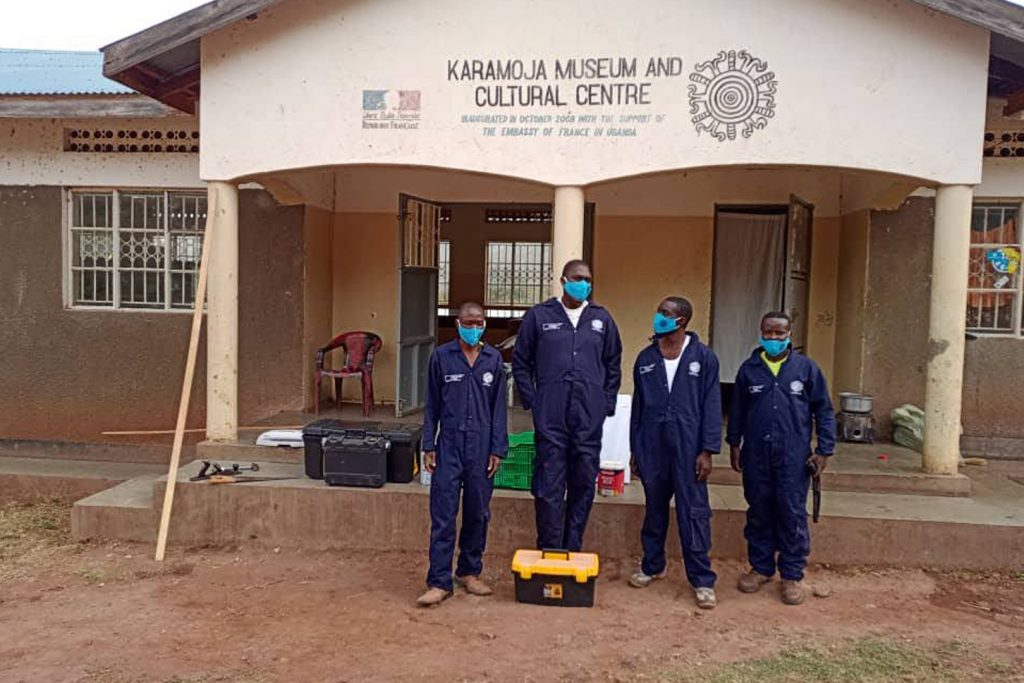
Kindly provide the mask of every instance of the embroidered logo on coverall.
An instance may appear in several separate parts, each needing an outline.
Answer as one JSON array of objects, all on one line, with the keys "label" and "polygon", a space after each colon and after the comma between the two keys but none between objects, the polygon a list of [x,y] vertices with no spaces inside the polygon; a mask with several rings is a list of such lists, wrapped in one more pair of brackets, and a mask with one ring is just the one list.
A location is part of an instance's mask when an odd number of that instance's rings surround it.
[{"label": "embroidered logo on coverall", "polygon": [[494,378],[493,373],[489,372],[485,372],[482,376],[483,385],[488,387],[492,385]]},{"label": "embroidered logo on coverall", "polygon": [[698,361],[694,361],[689,364],[689,375],[694,376],[700,376],[701,365]]},{"label": "embroidered logo on coverall", "polygon": [[799,380],[793,380],[790,385],[791,394],[799,394],[803,392],[804,386],[803,382]]},{"label": "embroidered logo on coverall", "polygon": [[640,375],[646,374],[653,371],[655,367],[655,364],[649,364],[651,365],[641,366],[637,369]]},{"label": "embroidered logo on coverall", "polygon": [[451,374],[443,376],[445,383],[457,382],[461,382],[463,380],[464,374]]},{"label": "embroidered logo on coverall", "polygon": [[594,319],[591,323],[592,330],[596,332],[603,332],[604,328],[603,320],[598,319]]},{"label": "embroidered logo on coverall", "polygon": [[563,323],[559,322],[557,323],[544,323],[542,326],[542,331],[547,331],[560,330]]},{"label": "embroidered logo on coverall", "polygon": [[763,392],[765,385],[752,385],[748,387],[749,394],[758,394]]}]

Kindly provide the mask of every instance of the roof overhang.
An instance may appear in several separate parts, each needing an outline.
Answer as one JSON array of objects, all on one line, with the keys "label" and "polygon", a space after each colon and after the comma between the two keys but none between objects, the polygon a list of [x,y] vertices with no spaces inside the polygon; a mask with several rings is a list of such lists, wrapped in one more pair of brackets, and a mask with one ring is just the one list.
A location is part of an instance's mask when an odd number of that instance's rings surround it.
[{"label": "roof overhang", "polygon": [[[257,13],[283,0],[214,0],[208,3],[102,48],[104,55],[104,75],[177,109],[194,114],[199,95],[201,71],[200,42],[204,35],[244,19],[254,19]],[[912,0],[923,6],[991,31],[1000,41],[993,40],[993,58],[1007,62],[1024,69],[1024,8],[1007,0]],[[1004,90],[1015,92],[1024,88],[1023,82],[1003,86]]]},{"label": "roof overhang", "polygon": [[132,94],[128,95],[98,95],[90,96],[68,95],[0,95],[0,119],[25,118],[37,119],[42,118],[157,118],[182,115],[178,111],[158,101],[142,95]]},{"label": "roof overhang", "polygon": [[216,0],[167,20],[102,48],[104,56],[104,75],[181,111],[195,115],[200,85],[200,41],[202,36],[246,18],[254,18],[256,13],[282,0]]}]

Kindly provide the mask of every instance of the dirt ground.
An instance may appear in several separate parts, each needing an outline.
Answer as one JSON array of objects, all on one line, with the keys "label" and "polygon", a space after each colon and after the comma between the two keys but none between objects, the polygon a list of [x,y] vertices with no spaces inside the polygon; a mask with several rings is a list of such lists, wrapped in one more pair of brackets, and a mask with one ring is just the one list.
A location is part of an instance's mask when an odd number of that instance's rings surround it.
[{"label": "dirt ground", "polygon": [[809,581],[832,592],[796,608],[780,604],[777,581],[755,595],[742,595],[734,588],[741,564],[718,562],[720,607],[712,612],[697,611],[676,562],[672,577],[643,591],[625,584],[633,563],[604,563],[594,609],[545,608],[515,604],[508,558],[490,558],[485,577],[496,584],[496,595],[485,599],[459,594],[436,609],[422,610],[412,604],[422,587],[426,555],[274,552],[252,548],[172,549],[162,566],[152,562],[152,547],[119,543],[75,544],[67,537],[67,505],[0,506],[0,680],[97,683],[216,681],[710,681],[861,681],[1024,680],[1024,576],[815,567]]}]

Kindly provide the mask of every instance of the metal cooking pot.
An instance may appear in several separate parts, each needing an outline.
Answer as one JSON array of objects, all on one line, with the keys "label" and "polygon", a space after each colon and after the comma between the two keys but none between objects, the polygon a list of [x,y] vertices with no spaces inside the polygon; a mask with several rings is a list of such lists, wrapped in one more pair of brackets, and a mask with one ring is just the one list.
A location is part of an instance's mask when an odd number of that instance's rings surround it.
[{"label": "metal cooking pot", "polygon": [[842,412],[858,414],[868,414],[872,412],[873,397],[869,395],[865,395],[848,392],[843,392],[839,394],[840,404],[840,409]]}]

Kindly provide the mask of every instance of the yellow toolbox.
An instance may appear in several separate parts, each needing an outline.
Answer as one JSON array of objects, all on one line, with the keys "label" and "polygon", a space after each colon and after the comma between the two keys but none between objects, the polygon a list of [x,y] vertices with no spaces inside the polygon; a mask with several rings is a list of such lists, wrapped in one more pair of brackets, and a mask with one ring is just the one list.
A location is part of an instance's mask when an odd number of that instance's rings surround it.
[{"label": "yellow toolbox", "polygon": [[523,603],[572,607],[592,607],[594,603],[595,586],[599,571],[599,557],[592,553],[570,552],[563,550],[529,550],[521,549],[516,551],[512,561],[512,569],[515,580],[516,601]]}]

